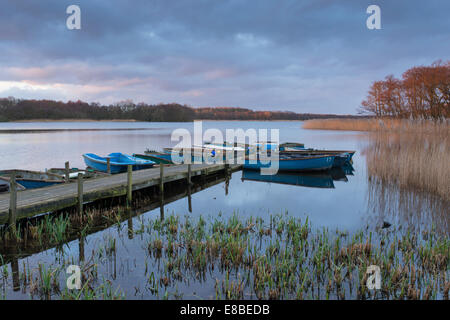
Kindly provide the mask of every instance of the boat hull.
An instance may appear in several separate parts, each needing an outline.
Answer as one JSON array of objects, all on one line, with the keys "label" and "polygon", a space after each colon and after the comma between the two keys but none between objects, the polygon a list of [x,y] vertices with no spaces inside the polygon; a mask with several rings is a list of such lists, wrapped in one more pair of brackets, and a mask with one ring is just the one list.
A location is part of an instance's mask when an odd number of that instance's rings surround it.
[{"label": "boat hull", "polygon": [[293,151],[304,150],[305,148],[303,143],[299,143],[287,142],[279,145],[279,151]]},{"label": "boat hull", "polygon": [[9,191],[9,183],[0,179],[0,193]]},{"label": "boat hull", "polygon": [[[129,164],[131,165],[133,171],[145,169],[153,167],[154,163],[153,161],[140,159],[125,154],[117,153],[112,153],[107,156],[110,158],[110,170],[113,174],[117,173],[126,172]],[[84,161],[87,166],[96,170],[104,172],[107,172],[107,157],[101,157],[91,153],[83,154]]]},{"label": "boat hull", "polygon": [[333,167],[341,167],[345,165],[350,160],[347,155],[335,155],[334,158]]},{"label": "boat hull", "polygon": [[[226,157],[226,153],[222,152],[221,150],[217,150],[216,149],[195,147],[190,149],[190,163],[214,163],[217,161],[225,161]],[[183,149],[164,148],[164,158],[169,159],[174,163],[186,163],[187,154],[185,154],[185,150]]]},{"label": "boat hull", "polygon": [[64,181],[46,181],[27,179],[16,179],[17,183],[21,184],[25,189],[31,189],[47,187],[52,185],[64,183]]},{"label": "boat hull", "polygon": [[63,177],[59,175],[45,172],[34,171],[24,170],[4,170],[0,171],[0,175],[3,181],[9,182],[11,174],[14,173],[16,182],[24,188],[27,189],[32,189],[45,187],[50,186],[56,184],[64,183],[65,181]]},{"label": "boat hull", "polygon": [[294,156],[296,155],[303,156],[318,156],[322,155],[323,156],[330,155],[334,157],[333,167],[340,167],[348,163],[350,163],[355,152],[353,151],[338,151],[330,150],[332,151],[322,150],[310,150],[307,149],[303,150],[297,150],[281,151],[279,155],[290,155]]},{"label": "boat hull", "polygon": [[[288,159],[280,158],[278,162],[278,171],[321,171],[330,169],[333,165],[334,160],[334,156],[330,156],[326,156],[306,157],[290,158]],[[252,161],[247,158],[244,164],[244,169],[257,170],[263,168],[267,168],[271,167],[271,163],[261,162],[258,158],[258,161]]]},{"label": "boat hull", "polygon": [[171,161],[171,156],[170,154],[160,153],[148,153],[144,154],[133,154],[134,157],[146,160],[150,160],[157,164],[173,164],[172,159]]}]

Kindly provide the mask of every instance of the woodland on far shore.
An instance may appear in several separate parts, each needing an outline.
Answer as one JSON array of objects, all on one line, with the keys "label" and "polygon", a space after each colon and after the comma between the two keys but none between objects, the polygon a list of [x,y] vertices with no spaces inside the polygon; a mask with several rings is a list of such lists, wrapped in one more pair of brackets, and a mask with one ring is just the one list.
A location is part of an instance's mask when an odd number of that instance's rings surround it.
[{"label": "woodland on far shore", "polygon": [[71,119],[96,120],[128,120],[162,122],[187,122],[195,120],[301,120],[335,118],[359,118],[358,116],[350,115],[317,114],[305,113],[297,113],[286,111],[256,111],[244,108],[226,107],[211,107],[195,108],[177,103],[161,104],[153,104],[140,103],[136,104],[129,100],[110,105],[101,105],[97,103],[89,103],[78,100],[65,102],[50,100],[43,100],[17,99],[9,96],[8,98],[0,98],[0,121],[19,121],[40,119],[53,120]]}]

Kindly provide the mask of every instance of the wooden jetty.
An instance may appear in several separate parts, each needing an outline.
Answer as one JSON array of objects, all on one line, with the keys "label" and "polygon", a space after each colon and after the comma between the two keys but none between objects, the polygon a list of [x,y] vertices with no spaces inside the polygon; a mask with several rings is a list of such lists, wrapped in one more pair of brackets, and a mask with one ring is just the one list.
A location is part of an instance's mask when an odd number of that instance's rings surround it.
[{"label": "wooden jetty", "polygon": [[[18,242],[13,241],[9,242],[0,242],[0,255],[3,257],[0,260],[0,267],[11,262],[12,271],[18,259],[22,259],[54,248],[59,244],[53,241],[42,243],[38,240],[30,239]],[[214,177],[211,175],[207,177],[205,182],[201,182],[185,188],[178,186],[168,192],[162,203],[163,206],[187,197],[189,204],[189,211],[191,211],[190,204],[190,197],[194,194],[223,182],[227,183],[231,179],[224,174],[219,174]],[[118,221],[112,220],[105,224],[103,220],[97,224],[92,225],[87,229],[85,234],[81,236],[79,230],[83,229],[83,225],[76,226],[76,228],[70,229],[66,239],[63,241],[66,243],[77,240],[79,241],[79,247],[80,261],[84,253],[83,247],[84,239],[88,236],[111,227]],[[119,221],[122,222],[128,221],[127,229],[128,227],[129,237],[133,238],[133,231],[132,218],[153,210],[161,206],[160,199],[156,198],[149,203],[145,203],[139,207],[127,209],[124,213],[119,216]],[[39,216],[34,219],[40,219]]]},{"label": "wooden jetty", "polygon": [[[143,170],[123,173],[94,179],[89,179],[83,180],[80,176],[77,183],[68,183],[56,185],[44,188],[20,191],[15,194],[8,193],[0,195],[0,224],[13,223],[17,220],[74,206],[78,206],[82,212],[83,203],[114,197],[127,195],[127,199],[130,200],[133,191],[159,185],[162,192],[164,189],[164,184],[170,182],[187,179],[190,182],[191,177],[214,174],[220,171],[228,170],[231,172],[240,170],[243,165],[213,164],[193,164],[187,165],[165,166],[162,171],[159,167]],[[10,198],[17,203],[10,204]]]}]

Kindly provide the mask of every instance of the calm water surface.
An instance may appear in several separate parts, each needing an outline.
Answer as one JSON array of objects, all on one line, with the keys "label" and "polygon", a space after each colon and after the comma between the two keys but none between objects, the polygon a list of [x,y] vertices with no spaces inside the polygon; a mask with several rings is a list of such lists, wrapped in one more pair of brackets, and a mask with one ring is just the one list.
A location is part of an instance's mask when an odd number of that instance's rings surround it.
[{"label": "calm water surface", "polygon": [[[439,204],[418,194],[404,194],[394,189],[388,190],[372,185],[367,178],[364,150],[368,143],[367,137],[360,133],[340,131],[304,130],[301,122],[257,122],[212,121],[203,123],[203,129],[216,128],[223,130],[230,128],[280,129],[280,141],[303,142],[307,147],[354,150],[358,151],[353,158],[353,174],[333,180],[331,188],[317,188],[247,180],[244,172],[235,172],[229,182],[228,195],[225,194],[225,183],[221,183],[193,195],[192,200],[193,213],[188,213],[186,197],[164,206],[165,214],[216,216],[219,212],[226,216],[236,213],[242,216],[260,216],[266,219],[270,214],[283,213],[298,217],[308,217],[313,227],[345,230],[352,232],[367,227],[376,228],[386,220],[392,223],[413,225],[417,227],[438,224],[448,231],[448,211]],[[52,123],[0,123],[0,129],[97,129],[120,128],[149,128],[153,130],[119,131],[68,131],[41,133],[16,133],[0,134],[0,169],[23,169],[42,170],[53,167],[64,167],[65,161],[69,161],[72,167],[85,167],[81,154],[89,152],[106,155],[112,152],[141,153],[147,148],[158,150],[176,143],[170,140],[171,131],[179,127],[193,131],[193,123],[93,122],[56,122]],[[144,240],[138,236],[130,240],[126,235],[126,228],[112,227],[88,236],[85,242],[85,252],[90,252],[111,237],[119,238],[117,245],[117,262],[118,274],[113,282],[127,293],[127,298],[153,298],[148,294],[133,294],[136,287],[142,286],[145,281],[143,260],[147,259]],[[57,264],[57,254],[54,248],[19,260],[19,266],[24,262],[34,268],[40,263]],[[78,258],[78,241],[72,241],[63,248],[67,256]],[[159,216],[160,210],[156,209],[134,218],[133,225],[139,225],[141,219],[152,219]],[[6,293],[8,298],[27,298],[26,294],[10,290]],[[99,272],[110,273],[112,262],[108,260],[99,268]],[[212,293],[197,283],[195,291],[209,297]],[[185,298],[195,298],[187,286]]]},{"label": "calm water surface", "polygon": [[[337,149],[358,150],[354,157],[354,176],[347,176],[348,181],[333,181],[334,187],[329,189],[301,187],[272,183],[265,183],[250,181],[242,181],[242,172],[236,173],[230,183],[230,191],[227,197],[221,190],[224,186],[217,186],[194,196],[194,206],[197,212],[212,214],[220,210],[224,212],[238,211],[243,215],[250,214],[254,215],[287,211],[296,215],[309,215],[311,220],[321,226],[339,227],[351,229],[359,227],[366,222],[367,215],[366,196],[367,188],[364,156],[359,152],[364,142],[359,133],[347,132],[336,132],[301,129],[301,122],[212,122],[203,122],[203,131],[209,128],[217,128],[223,130],[230,128],[280,129],[280,141],[303,142],[307,147]],[[123,131],[95,131],[0,134],[0,169],[20,169],[43,170],[54,167],[64,167],[65,161],[69,161],[72,167],[85,168],[81,154],[90,152],[106,155],[112,152],[143,153],[146,148],[158,150],[177,143],[171,141],[171,132],[177,128],[185,128],[193,132],[193,123],[99,122],[51,122],[49,123],[11,123],[1,124],[2,129],[88,129],[127,128],[151,128],[155,130]],[[183,200],[171,205],[166,209],[176,211],[185,210]]]}]

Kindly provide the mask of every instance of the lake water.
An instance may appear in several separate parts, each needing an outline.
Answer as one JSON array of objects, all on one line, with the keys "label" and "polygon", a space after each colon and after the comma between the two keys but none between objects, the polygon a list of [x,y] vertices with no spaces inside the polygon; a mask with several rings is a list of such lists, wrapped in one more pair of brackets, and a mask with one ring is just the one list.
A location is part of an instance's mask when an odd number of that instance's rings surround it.
[{"label": "lake water", "polygon": [[[212,122],[203,122],[203,131],[213,127],[222,130],[230,128],[280,129],[280,141],[302,142],[308,147],[335,149],[358,150],[354,157],[354,176],[348,176],[348,181],[334,181],[334,188],[321,189],[248,181],[241,181],[241,172],[234,174],[230,184],[230,191],[227,197],[217,191],[224,187],[218,186],[195,196],[193,204],[196,209],[204,213],[213,213],[219,210],[226,212],[238,211],[242,214],[264,214],[268,212],[288,211],[293,214],[310,215],[311,220],[321,226],[340,227],[351,229],[357,228],[366,223],[367,216],[366,197],[367,189],[364,158],[360,151],[364,141],[359,134],[351,132],[314,131],[301,129],[302,122]],[[64,167],[65,161],[69,161],[72,167],[85,167],[81,154],[91,152],[101,155],[106,155],[112,152],[143,153],[146,148],[158,150],[176,143],[171,141],[171,134],[174,129],[183,128],[193,131],[193,123],[97,122],[52,122],[48,123],[2,123],[0,129],[90,129],[149,128],[153,130],[121,131],[63,131],[59,132],[0,134],[0,169],[19,169],[42,170],[54,167]],[[175,211],[179,210],[179,203],[174,203],[166,209]]]},{"label": "lake water", "polygon": [[[216,216],[219,212],[224,215],[255,216],[266,217],[270,214],[287,213],[292,216],[308,218],[313,227],[345,230],[351,232],[368,227],[377,228],[385,221],[398,225],[428,226],[435,224],[448,231],[448,209],[441,204],[415,193],[407,195],[395,189],[386,192],[371,184],[367,176],[364,149],[369,143],[368,137],[361,133],[341,131],[303,130],[301,122],[272,122],[204,121],[202,129],[215,128],[220,130],[241,128],[245,129],[279,129],[280,141],[301,142],[307,147],[330,149],[357,150],[353,160],[353,173],[345,176],[333,177],[314,176],[303,186],[252,181],[252,176],[240,171],[233,174],[226,195],[224,182],[194,194],[192,198],[192,214],[188,210],[186,197],[164,206],[165,214]],[[28,133],[0,133],[0,169],[23,169],[42,170],[53,167],[64,167],[65,161],[70,161],[71,167],[85,167],[81,154],[90,152],[106,155],[112,152],[141,153],[148,148],[157,150],[177,143],[170,140],[173,129],[185,128],[192,132],[194,123],[97,122],[61,122],[37,123],[0,123],[0,129],[18,130],[29,129],[118,129],[129,128],[146,130],[118,131],[67,131]],[[128,293],[127,298],[151,298],[150,293],[133,296],[134,289],[143,282],[144,257],[143,242],[141,238],[121,237],[117,247],[117,263],[120,267],[115,283]],[[90,235],[86,238],[85,251],[89,252],[110,237],[117,237],[123,230],[112,227]],[[34,269],[39,262],[56,263],[55,248],[22,259]],[[66,255],[78,257],[78,241],[72,241],[64,248]],[[140,219],[159,217],[160,209],[155,209],[135,218],[134,224],[138,226]],[[24,293],[9,291],[8,298],[25,298]],[[327,188],[316,188],[324,178],[327,182]],[[107,272],[111,266],[109,261],[99,268]],[[196,290],[202,292],[200,284]],[[185,298],[196,298],[188,294]],[[205,297],[212,292],[204,292]],[[19,260],[20,267],[24,261]]]}]

